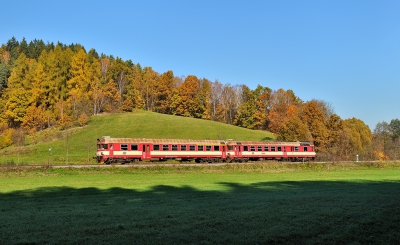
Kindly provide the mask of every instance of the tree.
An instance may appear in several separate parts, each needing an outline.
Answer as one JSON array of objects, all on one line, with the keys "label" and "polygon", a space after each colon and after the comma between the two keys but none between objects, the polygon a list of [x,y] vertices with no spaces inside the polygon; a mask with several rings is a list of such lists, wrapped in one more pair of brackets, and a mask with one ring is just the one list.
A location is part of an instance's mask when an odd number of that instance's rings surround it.
[{"label": "tree", "polygon": [[88,59],[87,55],[83,49],[80,49],[77,54],[72,57],[70,73],[71,75],[71,79],[67,81],[68,95],[69,96],[67,102],[71,104],[72,108],[72,112],[77,116],[79,114],[78,109],[79,103],[86,104],[89,100],[90,83],[89,72],[90,74]]},{"label": "tree", "polygon": [[338,115],[334,114],[332,114],[329,118],[327,122],[326,126],[329,132],[327,142],[327,150],[331,156],[336,157],[347,157],[345,156],[340,155],[340,152],[345,152],[340,148],[346,147],[348,147],[343,145],[340,138],[344,136],[344,132],[343,131],[344,127],[343,125],[343,121]]},{"label": "tree", "polygon": [[217,107],[217,113],[218,121],[219,121],[230,124],[234,124],[234,121],[236,117],[237,117],[239,104],[241,104],[239,101],[240,95],[242,90],[242,86],[236,85],[238,86],[233,86],[229,84],[228,84],[223,87],[223,90],[221,94],[221,105]]},{"label": "tree", "polygon": [[391,129],[392,133],[392,139],[395,140],[399,138],[400,136],[400,120],[396,118],[397,119],[392,119],[389,125]]},{"label": "tree", "polygon": [[290,142],[291,141],[311,141],[312,137],[307,127],[298,116],[293,116],[286,120],[281,126],[279,131],[278,132],[278,136],[277,138],[278,140]]},{"label": "tree", "polygon": [[211,119],[211,105],[210,101],[211,93],[211,82],[208,80],[204,78],[200,80],[199,91],[198,96],[199,102],[201,105],[201,110],[202,112],[199,111],[199,117],[201,112],[202,113],[201,118],[209,120]]},{"label": "tree", "polygon": [[10,64],[13,65],[15,60],[18,58],[19,54],[18,50],[19,44],[19,43],[14,36],[9,40],[8,41],[6,45],[6,49],[9,53],[10,56],[9,61]]},{"label": "tree", "polygon": [[11,75],[8,79],[8,85],[7,83],[8,88],[12,89],[17,88],[30,89],[31,87],[31,82],[30,77],[31,79],[30,68],[31,68],[33,63],[37,63],[35,61],[29,62],[26,56],[22,53],[15,62],[12,70]]},{"label": "tree", "polygon": [[311,134],[316,150],[319,151],[325,152],[328,146],[329,142],[329,131],[327,127],[327,122],[330,116],[330,112],[323,101],[312,100],[303,104],[302,109],[300,115],[301,120],[306,124]]},{"label": "tree", "polygon": [[172,92],[176,86],[174,76],[172,71],[167,71],[161,75],[158,81],[158,83],[155,89],[154,110],[155,111],[160,113],[169,114],[170,112],[170,104],[171,102]]},{"label": "tree", "polygon": [[221,115],[217,115],[223,110],[219,109],[222,107],[222,96],[223,86],[217,79],[215,82],[211,83],[210,100],[211,112],[210,110],[211,120],[215,121],[219,121],[219,118],[221,118]]},{"label": "tree", "polygon": [[7,84],[8,71],[8,67],[6,63],[0,63],[0,96],[4,88],[6,88]]},{"label": "tree", "polygon": [[201,96],[202,96],[201,90],[200,81],[196,76],[188,76],[179,88],[173,92],[171,107],[173,115],[179,115],[187,117],[201,118],[203,115],[206,108]]},{"label": "tree", "polygon": [[268,117],[270,101],[271,93],[271,89],[267,87],[263,87],[259,84],[256,89],[252,92],[255,94],[255,98],[256,110],[254,117],[254,128],[257,129],[262,130],[266,130],[268,126]]},{"label": "tree", "polygon": [[116,89],[114,81],[110,80],[108,84],[105,84],[107,85],[103,87],[104,103],[103,109],[106,111],[110,111],[118,105],[121,99],[120,96],[119,91]]},{"label": "tree", "polygon": [[254,128],[254,116],[257,110],[255,102],[255,97],[254,93],[250,90],[250,88],[245,85],[241,85],[241,94],[240,99],[241,103],[238,107],[238,113],[235,118],[234,124],[241,127],[252,129]]},{"label": "tree", "polygon": [[33,58],[31,57],[30,56],[30,55],[27,42],[26,41],[25,37],[24,36],[20,44],[19,49],[20,52],[25,54],[28,58]]},{"label": "tree", "polygon": [[23,127],[28,131],[32,129],[39,130],[41,130],[45,128],[46,124],[46,119],[44,111],[34,105],[32,105],[26,110],[26,114],[22,121],[22,127]]},{"label": "tree", "polygon": [[159,77],[157,72],[153,71],[151,67],[145,67],[143,71],[144,72],[143,77],[143,85],[142,90],[143,88],[142,94],[143,94],[142,98],[144,99],[145,105],[145,109],[150,111],[154,110],[154,105],[156,93],[157,92],[156,90],[158,86],[158,79]]},{"label": "tree", "polygon": [[352,156],[358,155],[366,157],[368,153],[372,144],[372,134],[369,128],[364,122],[360,120],[355,118],[350,118],[352,119],[347,119],[343,121],[343,125],[344,127],[347,131],[349,139],[349,148],[353,151],[347,152]]}]

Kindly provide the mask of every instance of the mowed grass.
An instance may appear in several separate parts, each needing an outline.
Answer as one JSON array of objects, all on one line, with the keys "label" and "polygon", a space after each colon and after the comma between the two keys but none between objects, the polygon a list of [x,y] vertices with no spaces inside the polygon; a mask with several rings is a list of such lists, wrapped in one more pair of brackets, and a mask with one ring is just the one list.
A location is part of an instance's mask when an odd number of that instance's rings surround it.
[{"label": "mowed grass", "polygon": [[358,168],[339,165],[282,165],[273,163],[247,166],[231,165],[219,167],[187,167],[121,168],[109,167],[102,169],[65,169],[5,170],[1,172],[0,185],[0,244],[398,244],[400,237],[400,169],[398,163],[383,169],[376,165],[363,165]]},{"label": "mowed grass", "polygon": [[33,144],[30,137],[27,141],[28,146],[20,147],[11,147],[6,149],[0,150],[0,165],[19,165],[64,164],[91,164],[95,163],[93,156],[95,155],[97,138],[104,136],[127,138],[163,138],[186,139],[218,139],[223,140],[228,139],[261,141],[275,139],[274,135],[266,131],[252,130],[212,121],[161,114],[139,110],[131,113],[124,113],[108,115],[102,115],[91,117],[89,124],[81,128],[73,128],[68,130],[60,131],[57,129],[49,129],[42,132],[37,136],[38,144]]}]

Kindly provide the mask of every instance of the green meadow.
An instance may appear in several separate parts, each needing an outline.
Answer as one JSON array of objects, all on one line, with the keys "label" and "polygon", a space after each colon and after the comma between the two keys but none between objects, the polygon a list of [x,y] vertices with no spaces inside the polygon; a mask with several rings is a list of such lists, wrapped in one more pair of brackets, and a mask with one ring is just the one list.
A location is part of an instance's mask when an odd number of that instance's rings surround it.
[{"label": "green meadow", "polygon": [[95,163],[93,156],[95,155],[97,138],[104,136],[127,138],[164,138],[187,139],[227,139],[250,140],[258,141],[275,139],[274,135],[266,131],[252,130],[212,121],[154,113],[146,111],[139,110],[131,113],[125,113],[106,115],[92,116],[87,126],[71,128],[66,130],[52,129],[46,129],[38,134],[35,142],[32,137],[27,137],[25,145],[20,147],[10,147],[0,151],[0,165],[39,165],[48,164],[52,165],[67,164],[91,164]]},{"label": "green meadow", "polygon": [[272,163],[265,164],[183,167],[115,167],[74,169],[44,168],[35,169],[3,168],[0,174],[0,244],[397,244],[400,239],[400,163],[296,164]]}]

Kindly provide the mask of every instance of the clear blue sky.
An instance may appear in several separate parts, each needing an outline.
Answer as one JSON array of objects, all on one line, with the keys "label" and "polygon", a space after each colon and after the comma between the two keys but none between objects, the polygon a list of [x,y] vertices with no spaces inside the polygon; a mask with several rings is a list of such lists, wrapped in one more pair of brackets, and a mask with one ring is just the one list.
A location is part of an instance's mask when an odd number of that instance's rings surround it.
[{"label": "clear blue sky", "polygon": [[2,2],[0,43],[5,43],[14,35],[19,42],[24,36],[28,42],[36,38],[46,42],[81,43],[87,50],[94,48],[98,52],[139,63],[144,67],[149,65],[160,74],[171,69],[176,76],[194,75],[227,84],[245,84],[253,89],[259,84],[275,90],[280,88],[293,90],[303,101],[314,99],[327,101],[342,119],[355,117],[362,120],[373,130],[378,122],[387,121],[400,117],[400,1],[339,0],[291,1],[281,0],[238,1],[232,0],[170,1],[166,0],[152,1],[100,1],[96,0],[78,1],[39,1],[16,0]]}]

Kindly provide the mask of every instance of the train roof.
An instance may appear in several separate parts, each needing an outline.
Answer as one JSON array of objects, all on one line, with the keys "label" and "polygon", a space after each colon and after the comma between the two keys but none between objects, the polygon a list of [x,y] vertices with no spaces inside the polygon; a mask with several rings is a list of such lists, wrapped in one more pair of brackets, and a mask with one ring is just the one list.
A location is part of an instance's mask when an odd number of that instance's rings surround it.
[{"label": "train roof", "polygon": [[158,139],[136,138],[119,138],[103,137],[99,139],[98,140],[99,143],[141,143],[162,144],[201,144],[216,145],[225,144],[225,140],[203,140],[181,139]]},{"label": "train roof", "polygon": [[214,145],[219,145],[227,143],[229,145],[272,145],[293,146],[312,146],[311,142],[287,142],[265,141],[247,141],[225,140],[205,140],[183,139],[158,139],[136,138],[114,138],[107,136],[98,139],[98,143],[105,143],[103,144],[112,143],[139,143],[162,144],[181,144]]},{"label": "train roof", "polygon": [[285,146],[311,146],[313,145],[309,142],[286,142],[268,141],[228,141],[227,144],[230,145],[270,145],[274,146],[278,145]]}]

